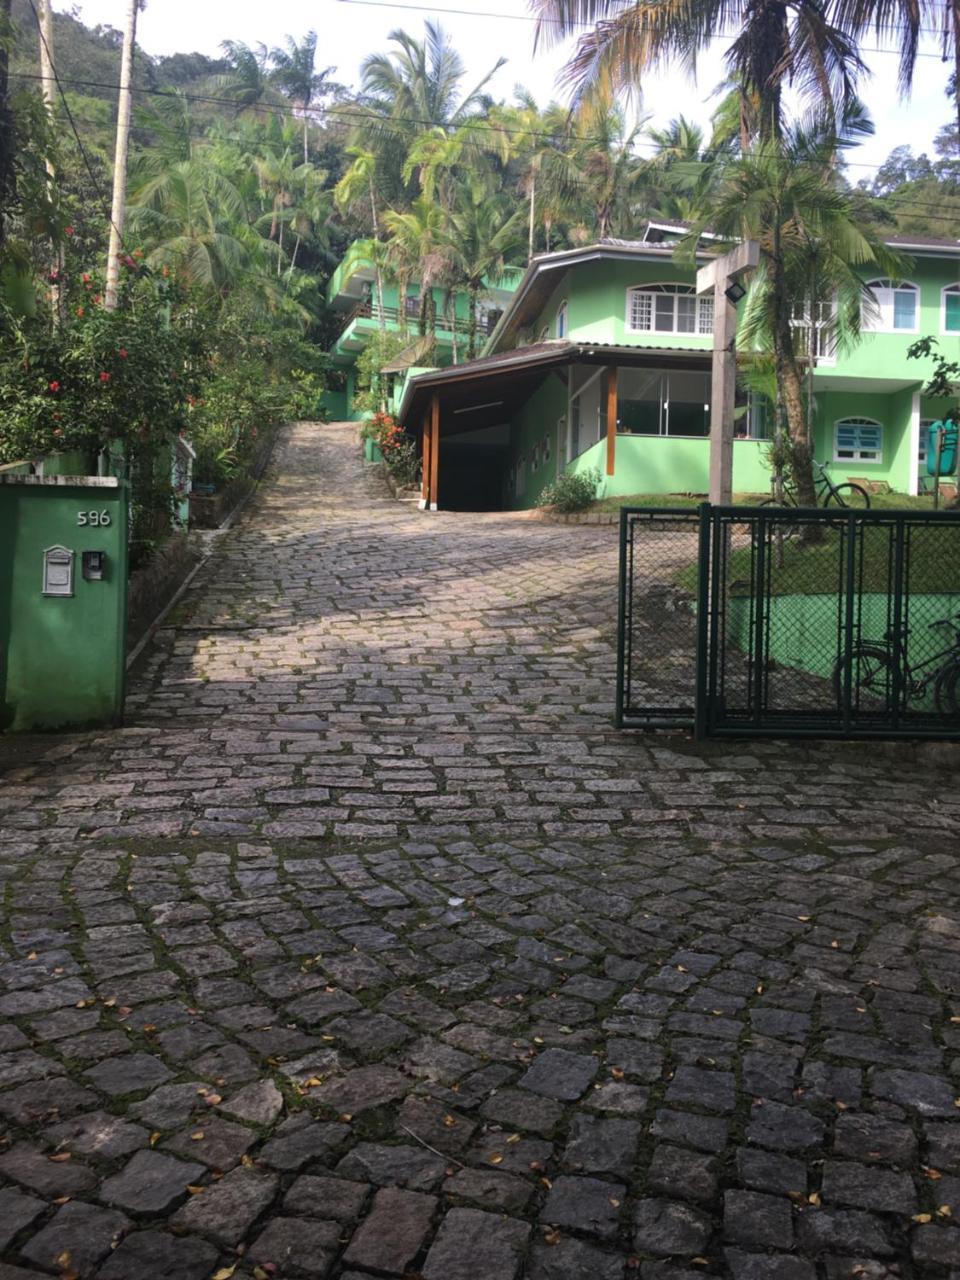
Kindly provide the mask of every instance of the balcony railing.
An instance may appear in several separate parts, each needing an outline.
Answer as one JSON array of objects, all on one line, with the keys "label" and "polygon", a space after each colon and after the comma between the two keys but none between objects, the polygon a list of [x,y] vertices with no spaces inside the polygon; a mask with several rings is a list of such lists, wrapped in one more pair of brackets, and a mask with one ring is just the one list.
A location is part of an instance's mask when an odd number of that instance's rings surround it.
[{"label": "balcony railing", "polygon": [[[417,334],[420,315],[420,299],[409,298],[403,311],[398,307],[378,304],[369,300],[362,302],[348,313],[340,332],[345,332],[356,319],[371,319],[379,324],[381,317],[386,325],[400,327],[405,321],[407,326]],[[470,327],[467,318],[458,318],[452,323],[450,318],[438,311],[436,319],[436,333],[450,333],[455,331],[457,335],[468,336]],[[477,334],[481,337],[488,337],[493,331],[501,313],[480,313],[477,318]]]}]

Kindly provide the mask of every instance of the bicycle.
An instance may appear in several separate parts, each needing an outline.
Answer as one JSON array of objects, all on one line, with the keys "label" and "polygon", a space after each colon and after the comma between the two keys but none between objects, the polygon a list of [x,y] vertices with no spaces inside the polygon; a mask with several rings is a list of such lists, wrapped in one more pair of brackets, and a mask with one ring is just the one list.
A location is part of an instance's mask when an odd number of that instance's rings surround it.
[{"label": "bicycle", "polygon": [[[860,641],[851,651],[851,703],[858,707],[875,699],[881,707],[889,707],[892,695],[895,674],[899,674],[899,687],[906,691],[906,701],[918,701],[924,698],[932,682],[935,710],[942,714],[957,714],[960,709],[960,613],[929,624],[930,630],[946,627],[953,632],[952,643],[946,648],[913,667],[906,657],[904,641],[910,631],[906,626],[887,632],[882,642]],[[846,662],[842,656],[833,669],[833,689],[839,704],[844,699]]]},{"label": "bicycle", "polygon": [[[826,508],[832,507],[862,509],[869,509],[871,504],[870,495],[862,486],[852,482],[836,484],[831,480],[826,468],[826,464],[814,461],[813,465],[816,470],[814,480],[817,496],[817,505]],[[777,506],[800,506],[794,484],[784,486],[782,504],[772,497],[759,504],[764,507]]]}]

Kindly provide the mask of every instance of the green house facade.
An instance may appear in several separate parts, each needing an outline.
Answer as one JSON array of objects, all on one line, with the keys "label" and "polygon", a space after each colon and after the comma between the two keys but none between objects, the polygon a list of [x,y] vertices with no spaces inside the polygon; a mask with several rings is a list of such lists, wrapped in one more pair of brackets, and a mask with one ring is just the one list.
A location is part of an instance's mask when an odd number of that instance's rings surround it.
[{"label": "green house facade", "polygon": [[[494,327],[480,360],[407,378],[398,410],[405,429],[424,442],[425,503],[456,509],[520,509],[535,505],[544,487],[561,473],[594,469],[602,475],[601,495],[707,493],[713,299],[695,294],[695,268],[676,265],[675,240],[684,230],[650,223],[641,241],[612,241],[534,258]],[[907,349],[919,336],[934,335],[946,355],[960,359],[960,243],[900,239],[889,242],[912,263],[906,281],[878,280],[866,273],[877,306],[864,316],[864,333],[850,351],[831,351],[827,327],[798,315],[800,341],[814,344],[814,453],[836,480],[865,479],[909,495],[921,492],[926,480],[926,427],[951,407],[921,394],[933,362],[907,359]],[[769,412],[745,394],[739,395],[734,448],[734,491],[759,494],[769,493]]]},{"label": "green house facade", "polygon": [[[353,244],[331,277],[327,291],[327,301],[338,315],[338,334],[330,350],[334,363],[344,374],[344,394],[340,410],[351,421],[365,416],[356,408],[356,361],[379,330],[409,338],[409,347],[398,356],[390,373],[395,375],[423,364],[420,321],[423,298],[419,279],[407,282],[401,299],[401,285],[381,271],[379,275],[364,241]],[[470,327],[469,300],[466,291],[436,286],[430,289],[436,320],[432,360],[438,368],[466,361]],[[481,344],[487,341],[523,275],[521,268],[506,267],[496,279],[487,282],[478,306],[477,338]]]}]

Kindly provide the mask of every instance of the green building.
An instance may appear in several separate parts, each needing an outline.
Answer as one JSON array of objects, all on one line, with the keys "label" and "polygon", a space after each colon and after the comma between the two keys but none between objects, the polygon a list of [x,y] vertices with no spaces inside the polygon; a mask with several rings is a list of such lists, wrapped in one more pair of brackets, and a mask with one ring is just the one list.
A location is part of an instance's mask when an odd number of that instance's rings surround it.
[{"label": "green building", "polygon": [[[342,316],[339,333],[330,351],[336,366],[343,371],[345,383],[343,397],[333,411],[348,421],[364,417],[355,404],[357,358],[380,329],[409,337],[409,345],[392,363],[389,374],[400,375],[422,363],[423,337],[419,328],[423,300],[420,281],[411,281],[405,288],[405,296],[401,301],[399,284],[381,273],[382,295],[378,284],[378,274],[365,241],[354,243],[332,276],[327,289],[327,301]],[[467,292],[436,286],[431,289],[436,325],[431,364],[441,368],[467,360],[470,321]],[[523,276],[522,268],[506,266],[497,278],[488,282],[480,301],[478,319],[478,342],[486,343]]]},{"label": "green building", "polygon": [[[452,509],[516,509],[534,506],[545,485],[561,473],[595,469],[603,476],[601,495],[707,493],[713,299],[695,295],[695,270],[677,266],[673,247],[685,228],[650,222],[641,241],[611,241],[534,258],[499,318],[478,361],[408,375],[398,403],[404,429],[424,442],[425,502]],[[798,330],[814,339],[814,456],[827,463],[835,480],[864,479],[910,495],[921,491],[926,477],[926,425],[950,407],[921,394],[932,364],[907,358],[907,347],[921,335],[935,335],[947,356],[960,357],[960,242],[896,238],[888,242],[912,262],[908,280],[894,282],[865,276],[878,303],[878,316],[866,317],[861,341],[844,354],[831,350],[824,315],[814,324],[798,315]],[[734,491],[768,493],[771,481],[766,460],[767,412],[743,395],[734,448]]]}]

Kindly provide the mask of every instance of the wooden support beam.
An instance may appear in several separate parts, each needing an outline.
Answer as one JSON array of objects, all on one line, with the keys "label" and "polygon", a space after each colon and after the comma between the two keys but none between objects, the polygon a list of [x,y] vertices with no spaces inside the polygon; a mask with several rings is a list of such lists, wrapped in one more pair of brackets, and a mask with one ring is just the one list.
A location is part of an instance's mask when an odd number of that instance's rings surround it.
[{"label": "wooden support beam", "polygon": [[430,499],[430,459],[431,427],[429,418],[425,418],[423,423],[422,432],[421,499],[420,505],[421,509],[428,508]]},{"label": "wooden support beam", "polygon": [[439,395],[435,393],[432,400],[431,411],[430,483],[429,510],[438,510],[439,449],[440,407]]},{"label": "wooden support beam", "polygon": [[609,366],[606,372],[606,387],[607,399],[606,414],[607,428],[606,451],[606,474],[612,477],[615,473],[615,459],[618,401],[618,370],[616,366]]}]

